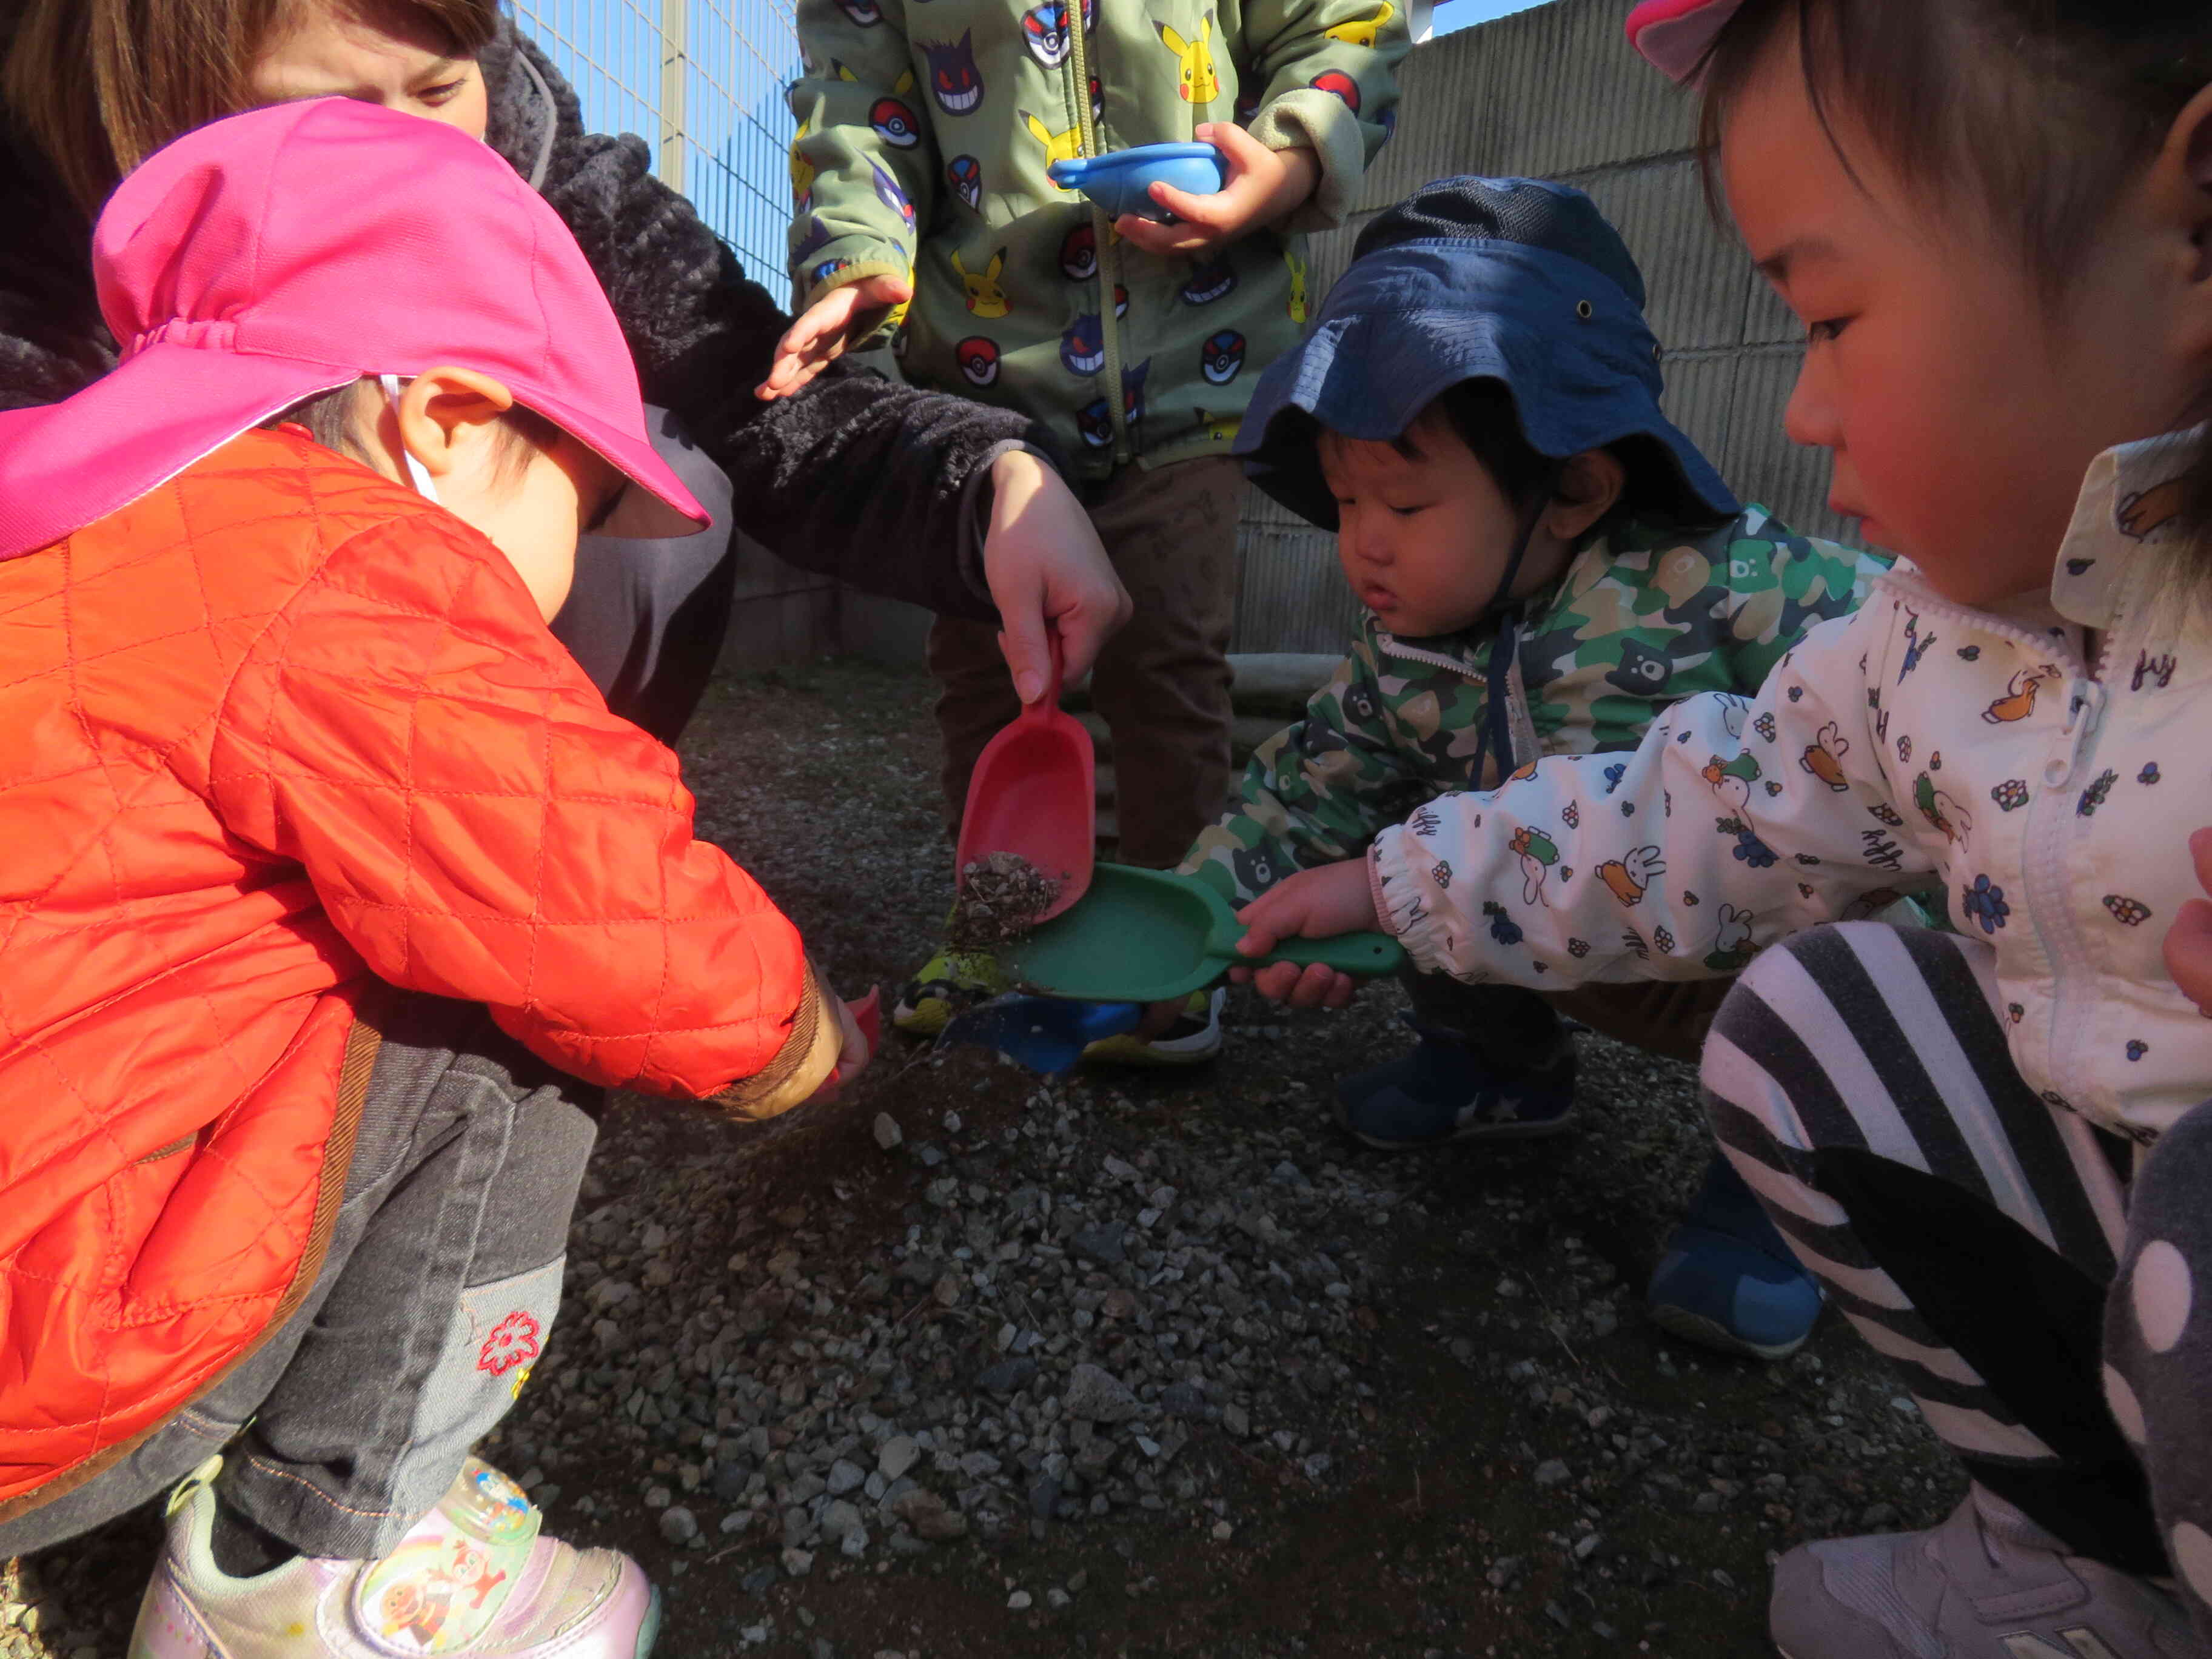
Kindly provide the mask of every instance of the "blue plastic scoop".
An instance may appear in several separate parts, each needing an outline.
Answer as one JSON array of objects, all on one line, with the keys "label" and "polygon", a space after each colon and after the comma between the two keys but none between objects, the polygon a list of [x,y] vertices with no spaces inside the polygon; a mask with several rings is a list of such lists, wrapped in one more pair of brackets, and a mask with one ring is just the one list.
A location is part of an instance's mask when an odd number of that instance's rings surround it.
[{"label": "blue plastic scoop", "polygon": [[1149,186],[1157,181],[1191,195],[1215,194],[1224,187],[1224,171],[1220,154],[1212,145],[1196,143],[1171,143],[1141,146],[1093,156],[1054,161],[1048,168],[1048,177],[1063,188],[1080,191],[1111,216],[1131,215],[1159,222],[1173,222],[1176,216],[1150,198]]}]

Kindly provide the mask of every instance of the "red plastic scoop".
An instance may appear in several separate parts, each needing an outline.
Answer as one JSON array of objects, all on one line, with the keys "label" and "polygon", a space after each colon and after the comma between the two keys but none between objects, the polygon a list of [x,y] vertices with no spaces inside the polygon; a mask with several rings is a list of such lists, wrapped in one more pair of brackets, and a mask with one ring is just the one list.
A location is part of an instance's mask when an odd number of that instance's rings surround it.
[{"label": "red plastic scoop", "polygon": [[1052,904],[1036,917],[1038,921],[1059,915],[1082,896],[1091,884],[1094,859],[1096,776],[1093,743],[1086,728],[1059,708],[1063,674],[1062,643],[1056,631],[1050,634],[1051,672],[1046,692],[991,739],[977,759],[968,789],[956,854],[956,875],[990,853],[1015,854],[1060,887]]}]

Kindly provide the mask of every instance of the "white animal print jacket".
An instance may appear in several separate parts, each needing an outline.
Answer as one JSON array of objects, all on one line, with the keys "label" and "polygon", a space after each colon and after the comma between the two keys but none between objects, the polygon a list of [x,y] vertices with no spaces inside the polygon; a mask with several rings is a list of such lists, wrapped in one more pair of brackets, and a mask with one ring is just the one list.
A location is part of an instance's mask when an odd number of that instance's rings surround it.
[{"label": "white animal print jacket", "polygon": [[1979,611],[1942,599],[1905,562],[1880,579],[1863,610],[1814,628],[1752,698],[1705,692],[1674,705],[1632,753],[1544,757],[1490,792],[1446,794],[1382,834],[1370,853],[1378,911],[1422,968],[1549,989],[1586,981],[1706,976],[1739,970],[1761,946],[1807,926],[1872,914],[1904,891],[1939,887],[1956,928],[1993,949],[1998,1011],[2016,1064],[2032,1087],[2106,1128],[2146,1142],[2212,1091],[2212,1030],[2166,975],[2160,946],[2177,908],[2197,891],[2186,843],[2191,830],[2212,823],[2212,623],[2164,587],[2160,544],[2172,538],[2196,434],[2176,434],[2106,453],[2090,468],[2049,590]]}]

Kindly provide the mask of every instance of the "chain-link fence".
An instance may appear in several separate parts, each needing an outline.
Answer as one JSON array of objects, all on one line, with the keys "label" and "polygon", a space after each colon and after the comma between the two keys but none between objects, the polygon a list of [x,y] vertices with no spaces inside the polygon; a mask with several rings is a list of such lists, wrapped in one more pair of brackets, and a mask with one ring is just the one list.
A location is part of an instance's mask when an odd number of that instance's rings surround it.
[{"label": "chain-link fence", "polygon": [[657,174],[694,202],[705,221],[736,250],[750,273],[781,295],[791,204],[787,155],[793,128],[784,91],[799,72],[793,0],[513,0],[518,25],[545,48],[578,92],[590,131],[638,133],[653,148]]}]

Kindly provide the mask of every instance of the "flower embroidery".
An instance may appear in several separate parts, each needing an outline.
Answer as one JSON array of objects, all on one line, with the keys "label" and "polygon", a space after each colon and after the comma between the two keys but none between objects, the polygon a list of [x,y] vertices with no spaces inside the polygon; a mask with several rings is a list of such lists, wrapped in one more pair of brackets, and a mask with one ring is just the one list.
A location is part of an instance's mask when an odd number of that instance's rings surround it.
[{"label": "flower embroidery", "polygon": [[1959,648],[1956,653],[1960,659],[1970,662],[1978,660],[1981,653],[1978,645],[1971,645]]},{"label": "flower embroidery", "polygon": [[1753,729],[1762,738],[1770,743],[1776,741],[1777,731],[1776,721],[1771,712],[1761,714],[1753,722]]},{"label": "flower embroidery", "polygon": [[1685,889],[1681,895],[1681,901],[1685,906],[1694,907],[1699,903],[1698,896],[1694,892]]},{"label": "flower embroidery", "polygon": [[1562,821],[1570,828],[1578,827],[1580,816],[1578,804],[1571,800],[1563,809],[1561,814]]},{"label": "flower embroidery", "polygon": [[2024,1018],[2024,1006],[2017,1002],[2011,1002],[2007,1005],[2007,1012],[2009,1022],[2016,1024],[2021,1022]]},{"label": "flower embroidery", "polygon": [[1754,869],[1766,868],[1777,863],[1777,855],[1748,829],[1738,832],[1732,856]]},{"label": "flower embroidery", "polygon": [[2148,1045],[2140,1040],[2131,1040],[2126,1044],[2125,1050],[2127,1060],[2131,1062],[2138,1061],[2148,1052]]},{"label": "flower embroidery", "polygon": [[1902,763],[1909,763],[1912,750],[1911,738],[1908,733],[1898,738],[1896,747],[1899,761]]},{"label": "flower embroidery", "polygon": [[1483,906],[1483,913],[1491,918],[1490,931],[1492,937],[1499,945],[1510,947],[1522,942],[1523,930],[1511,920],[1501,905],[1494,901],[1486,901]]},{"label": "flower embroidery", "polygon": [[1991,789],[1991,799],[2003,811],[2008,812],[2026,805],[2030,795],[2023,779],[2012,779],[2003,781]]},{"label": "flower embroidery", "polygon": [[1439,888],[1449,889],[1453,872],[1448,861],[1439,860],[1432,868],[1430,874],[1431,879]]},{"label": "flower embroidery", "polygon": [[1969,920],[1978,921],[1986,934],[1992,934],[2005,926],[2010,908],[2004,899],[2003,889],[1992,884],[1988,875],[1984,873],[1977,876],[1972,885],[1962,888],[1961,908]]},{"label": "flower embroidery", "polygon": [[1659,951],[1663,954],[1671,954],[1674,946],[1674,940],[1669,931],[1662,926],[1655,929],[1653,941]]},{"label": "flower embroidery", "polygon": [[2153,914],[2151,908],[2136,899],[2116,894],[2108,894],[2103,897],[2102,902],[2113,917],[2123,925],[2132,927],[2139,925]]},{"label": "flower embroidery", "polygon": [[1617,763],[1605,767],[1603,774],[1606,782],[1605,794],[1610,795],[1613,793],[1625,775],[1626,763]]},{"label": "flower embroidery", "polygon": [[2118,772],[2107,768],[2094,780],[2090,786],[2082,791],[2077,802],[2077,815],[2083,817],[2092,817],[2106,800],[2118,781]]},{"label": "flower embroidery", "polygon": [[1588,956],[1590,947],[1588,942],[1576,938],[1570,938],[1567,942],[1567,947],[1571,954],[1578,958]]},{"label": "flower embroidery", "polygon": [[1904,819],[1897,811],[1885,802],[1869,808],[1870,813],[1881,822],[1893,828],[1903,827]]},{"label": "flower embroidery", "polygon": [[2160,781],[2160,776],[2157,763],[2154,761],[2146,763],[2137,775],[2136,781],[2143,785],[2154,785]]},{"label": "flower embroidery", "polygon": [[506,1316],[492,1330],[481,1346],[476,1369],[496,1376],[535,1360],[540,1353],[543,1328],[536,1316],[518,1310]]}]

